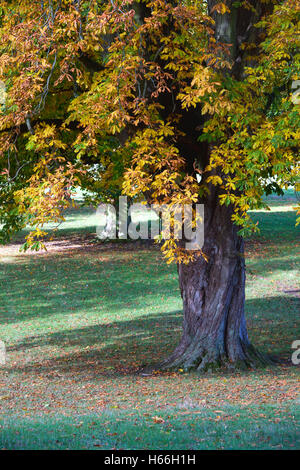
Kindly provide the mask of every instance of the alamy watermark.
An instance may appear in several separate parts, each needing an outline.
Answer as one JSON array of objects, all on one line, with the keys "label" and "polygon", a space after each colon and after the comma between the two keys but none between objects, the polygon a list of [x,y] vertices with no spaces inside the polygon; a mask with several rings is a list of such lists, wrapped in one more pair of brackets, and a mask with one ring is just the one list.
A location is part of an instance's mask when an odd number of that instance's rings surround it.
[{"label": "alamy watermark", "polygon": [[296,90],[292,92],[292,100],[293,104],[297,105],[300,104],[300,80],[296,80],[292,82],[292,90]]},{"label": "alamy watermark", "polygon": [[[128,208],[127,196],[119,196],[118,210],[111,204],[99,204],[96,215],[99,220],[96,231],[99,239],[128,239],[136,240],[157,239],[161,238],[167,240],[172,238],[176,240],[184,240],[186,250],[198,250],[203,247],[204,239],[204,204],[198,204],[191,205],[185,204],[153,204],[150,206],[146,206],[140,203],[133,203]],[[132,218],[137,213],[142,214],[142,218]]]},{"label": "alamy watermark", "polygon": [[292,355],[291,358],[291,362],[292,360],[293,365],[300,365],[300,340],[294,340],[291,347],[295,350]]},{"label": "alamy watermark", "polygon": [[6,98],[6,88],[4,82],[0,80],[0,106],[5,104]]},{"label": "alamy watermark", "polygon": [[0,365],[5,365],[6,363],[6,349],[5,344],[4,342],[0,340]]}]

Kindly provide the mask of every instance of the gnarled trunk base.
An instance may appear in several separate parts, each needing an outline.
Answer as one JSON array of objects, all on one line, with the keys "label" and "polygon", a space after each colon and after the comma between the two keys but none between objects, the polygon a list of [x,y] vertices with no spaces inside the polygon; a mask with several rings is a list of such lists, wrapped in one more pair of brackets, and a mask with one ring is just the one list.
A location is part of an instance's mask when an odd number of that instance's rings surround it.
[{"label": "gnarled trunk base", "polygon": [[231,371],[238,369],[253,369],[264,366],[274,364],[270,359],[256,350],[249,342],[245,342],[240,339],[236,346],[237,353],[233,359],[224,351],[223,344],[216,342],[211,338],[204,338],[198,333],[189,344],[185,345],[183,339],[171,356],[153,368],[163,370],[181,370],[186,372],[194,370],[200,372],[214,371],[220,369]]},{"label": "gnarled trunk base", "polygon": [[270,359],[256,351],[249,341],[248,337],[244,310],[245,298],[245,274],[244,243],[242,238],[238,236],[238,230],[231,220],[232,209],[215,204],[211,208],[208,203],[205,207],[205,238],[203,250],[208,255],[208,263],[202,257],[187,265],[182,264],[178,265],[179,281],[183,303],[183,333],[180,343],[170,357],[155,367],[161,369],[206,371],[221,368],[232,370],[236,368],[252,368],[273,363]]}]

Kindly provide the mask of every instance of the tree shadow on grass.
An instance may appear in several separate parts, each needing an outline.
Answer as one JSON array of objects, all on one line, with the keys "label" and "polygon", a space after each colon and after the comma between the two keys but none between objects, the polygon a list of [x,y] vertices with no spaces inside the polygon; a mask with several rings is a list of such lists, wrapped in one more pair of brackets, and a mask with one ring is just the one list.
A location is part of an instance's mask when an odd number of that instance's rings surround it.
[{"label": "tree shadow on grass", "polygon": [[[47,253],[31,257],[22,256],[17,263],[8,262],[2,264],[0,275],[0,324],[6,324],[27,321],[32,319],[52,317],[56,315],[71,315],[85,310],[89,315],[92,310],[99,309],[99,315],[112,311],[138,309],[150,306],[153,302],[166,296],[180,300],[176,267],[166,265],[156,247],[144,245],[137,248],[134,243],[119,245],[110,244],[69,247],[66,241],[66,250],[61,253]],[[277,254],[272,259],[253,258],[249,264],[249,272],[264,278],[272,275],[271,271],[278,270],[286,271],[295,269],[296,258],[291,262]],[[277,307],[271,307],[271,311],[278,311]]]},{"label": "tree shadow on grass", "polygon": [[[182,313],[178,311],[161,314],[144,316],[133,319],[89,326],[75,329],[66,329],[58,332],[32,336],[8,348],[8,355],[16,352],[24,354],[24,365],[15,365],[7,367],[14,373],[52,374],[50,373],[74,374],[81,380],[87,377],[126,375],[134,373],[143,366],[158,362],[171,352],[180,338],[182,318]],[[248,322],[250,339],[259,350],[264,353],[271,353],[284,363],[288,363],[292,353],[291,346],[296,334],[300,332],[300,320],[291,305],[291,312],[286,306],[287,297],[269,297],[260,299],[252,299],[247,301]],[[26,363],[26,357],[32,355],[40,359]],[[299,301],[299,298],[291,298],[292,301]]]},{"label": "tree shadow on grass", "polygon": [[[59,332],[30,337],[14,345],[7,348],[8,356],[16,351],[24,354],[24,362],[26,362],[26,356],[35,355],[46,347],[46,355],[43,360],[28,364],[8,367],[13,373],[50,373],[54,371],[59,371],[65,373],[87,374],[95,376],[104,375],[122,375],[135,372],[141,365],[145,365],[155,360],[170,349],[179,338],[182,314],[179,310],[165,314],[149,315],[131,320],[114,322],[107,324],[101,324],[70,330],[66,329]],[[59,354],[55,357],[51,357],[51,349]]]},{"label": "tree shadow on grass", "polygon": [[99,251],[93,246],[83,251],[75,248],[68,253],[40,256],[30,259],[23,258],[21,264],[9,263],[4,263],[0,278],[0,324],[7,324],[47,318],[57,315],[72,315],[84,311],[95,316],[95,309],[99,310],[99,316],[120,310],[124,311],[150,306],[155,298],[161,298],[166,295],[180,299],[177,277],[172,275],[176,268],[167,266],[160,257],[156,250],[147,250],[133,251],[132,246],[115,249],[111,246]]},{"label": "tree shadow on grass", "polygon": [[[59,255],[49,253],[32,257],[22,257],[19,263],[5,263],[1,277],[2,289],[0,293],[0,322],[6,324],[20,323],[24,321],[51,320],[57,316],[71,317],[86,312],[92,325],[66,328],[58,332],[30,336],[7,349],[9,353],[24,353],[24,364],[10,367],[15,373],[63,371],[76,371],[80,375],[87,372],[93,375],[130,373],[143,365],[153,363],[169,354],[174,348],[180,336],[182,316],[178,311],[138,316],[152,306],[154,300],[163,305],[166,294],[180,300],[176,268],[165,265],[156,250],[137,250],[134,243],[123,245],[87,245],[78,237],[80,247],[69,247]],[[246,303],[250,339],[263,353],[270,352],[279,357],[291,357],[291,342],[300,337],[298,292],[291,295],[267,296],[263,298],[248,299]],[[277,239],[286,253],[295,235],[294,228],[287,231],[287,222],[291,227],[295,215],[288,212],[282,212],[282,222],[278,223],[278,214],[258,213],[263,228],[268,221],[268,229],[272,236],[272,243],[277,243]],[[283,271],[294,269],[294,262],[287,263],[286,257],[275,255],[268,264],[256,258],[251,261],[251,269],[258,269],[261,276],[265,276],[270,265]],[[116,321],[116,314],[130,314],[134,308],[136,318]],[[41,355],[35,363],[25,360],[30,351]],[[103,316],[110,316],[110,323],[104,321]],[[280,239],[280,233],[285,230],[286,236]],[[58,352],[50,357],[52,349]]]}]

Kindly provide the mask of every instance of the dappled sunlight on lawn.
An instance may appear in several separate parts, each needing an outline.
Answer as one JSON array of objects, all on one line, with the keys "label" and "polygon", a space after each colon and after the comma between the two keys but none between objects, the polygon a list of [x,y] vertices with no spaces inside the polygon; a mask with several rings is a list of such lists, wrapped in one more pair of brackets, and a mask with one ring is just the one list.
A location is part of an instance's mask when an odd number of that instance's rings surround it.
[{"label": "dappled sunlight on lawn", "polygon": [[[298,265],[299,247],[295,242],[294,212],[281,210],[281,213],[252,213],[260,222],[262,233],[246,241],[247,284],[246,289],[246,309],[250,340],[262,351],[281,360],[281,365],[273,369],[200,376],[196,374],[160,373],[147,377],[136,375],[142,366],[159,361],[171,352],[179,340],[182,326],[182,306],[178,284],[176,266],[165,264],[157,247],[141,243],[96,243],[92,233],[67,235],[64,230],[51,242],[47,243],[47,252],[35,252],[19,253],[20,241],[0,249],[2,268],[0,276],[0,337],[6,342],[8,362],[0,371],[0,411],[6,413],[44,414],[92,412],[97,414],[116,408],[121,411],[142,410],[151,415],[172,410],[192,416],[205,410],[224,410],[233,405],[240,411],[244,407],[276,405],[279,415],[300,397],[299,367],[290,366],[291,344],[300,331]],[[182,408],[184,403],[193,403],[192,407]]]}]

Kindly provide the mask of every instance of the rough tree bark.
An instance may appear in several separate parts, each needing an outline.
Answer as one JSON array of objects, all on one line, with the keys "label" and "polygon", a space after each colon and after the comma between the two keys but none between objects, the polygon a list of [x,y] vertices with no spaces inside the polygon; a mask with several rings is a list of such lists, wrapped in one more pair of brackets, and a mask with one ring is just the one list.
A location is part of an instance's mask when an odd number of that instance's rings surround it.
[{"label": "rough tree bark", "polygon": [[[208,256],[208,262],[201,258],[191,264],[178,266],[179,281],[183,303],[183,333],[181,341],[170,357],[154,367],[163,369],[206,370],[221,367],[231,368],[242,367],[252,367],[272,362],[255,350],[248,340],[244,308],[245,304],[245,275],[244,242],[238,235],[238,229],[231,220],[232,208],[219,205],[218,195],[215,188],[211,188],[210,195],[204,200],[199,200],[205,207],[205,228],[203,252]],[[241,45],[246,42],[259,45],[261,31],[254,26],[264,14],[274,7],[272,3],[249,0],[248,5],[230,0],[224,0],[230,10],[220,15],[215,7],[219,0],[207,0],[207,12],[214,19],[215,42],[220,44],[220,56],[224,54],[224,43],[228,46],[232,67],[222,71],[238,80],[243,80],[245,62],[244,58],[245,50]],[[209,162],[210,151],[208,144],[197,142],[204,118],[199,107],[182,113],[182,118],[178,125],[180,132],[176,143],[179,151],[186,162],[186,173],[195,175],[195,167],[203,169]],[[169,94],[165,92],[160,98],[163,109],[162,114],[165,119],[175,106]],[[143,4],[136,10],[142,21],[147,14],[147,8]],[[142,371],[153,370],[153,366]]]},{"label": "rough tree bark", "polygon": [[[238,234],[238,229],[231,220],[232,208],[219,205],[217,190],[212,188],[210,194],[204,202],[205,212],[205,231],[203,251],[208,256],[208,262],[201,258],[191,264],[178,266],[179,281],[183,303],[183,333],[181,341],[173,353],[158,366],[163,369],[178,369],[203,371],[223,367],[231,369],[253,367],[271,362],[271,360],[259,353],[250,343],[248,338],[245,315],[245,274],[244,241]],[[252,26],[263,13],[259,2],[253,1],[254,6],[259,7],[256,14],[242,8],[235,8],[231,1],[227,1],[232,12],[221,15],[214,14],[216,41],[231,44],[232,70],[225,71],[240,79],[243,73],[243,61],[242,52],[239,48],[240,42],[251,36],[251,41],[255,40]],[[207,1],[210,12],[217,0]],[[185,128],[185,134],[194,139],[194,133],[191,129],[190,135]],[[205,153],[204,160],[209,161],[209,153]],[[189,149],[182,147],[183,156]]]},{"label": "rough tree bark", "polygon": [[254,349],[249,341],[247,332],[244,308],[245,304],[245,275],[244,242],[242,237],[238,236],[238,230],[231,220],[231,208],[224,206],[220,206],[216,200],[216,192],[212,191],[205,205],[205,238],[203,250],[208,257],[208,262],[201,258],[194,262],[187,265],[182,264],[178,265],[179,281],[183,303],[183,334],[179,344],[171,356],[160,364],[161,369],[177,369],[205,371],[219,367],[232,368],[256,367],[260,364],[271,363],[268,359]]}]

